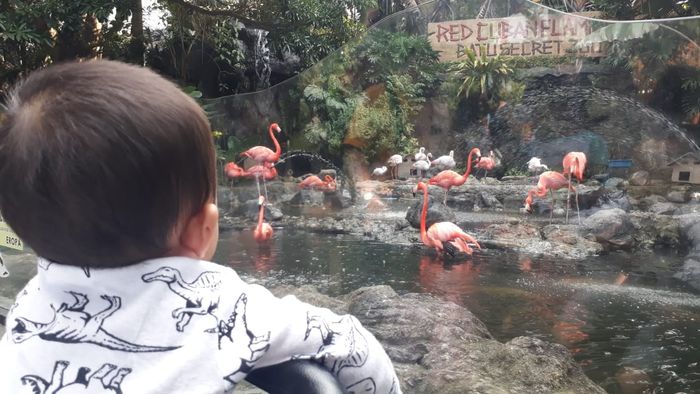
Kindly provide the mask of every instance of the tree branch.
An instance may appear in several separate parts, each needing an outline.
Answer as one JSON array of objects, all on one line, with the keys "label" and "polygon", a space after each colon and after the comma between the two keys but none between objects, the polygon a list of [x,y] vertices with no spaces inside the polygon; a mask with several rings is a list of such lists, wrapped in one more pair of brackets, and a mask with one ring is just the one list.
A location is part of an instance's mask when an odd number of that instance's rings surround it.
[{"label": "tree branch", "polygon": [[205,15],[214,16],[226,16],[234,18],[243,23],[247,28],[256,28],[269,31],[276,30],[283,30],[277,26],[263,22],[251,20],[243,15],[238,10],[233,10],[211,9],[196,5],[184,0],[166,0],[167,2],[181,6],[186,9],[193,12]]}]

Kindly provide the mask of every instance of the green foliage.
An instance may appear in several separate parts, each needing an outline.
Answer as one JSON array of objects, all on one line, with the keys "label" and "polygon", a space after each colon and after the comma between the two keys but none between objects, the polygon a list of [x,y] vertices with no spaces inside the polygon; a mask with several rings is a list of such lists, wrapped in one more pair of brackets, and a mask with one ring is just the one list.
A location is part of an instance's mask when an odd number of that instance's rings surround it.
[{"label": "green foliage", "polygon": [[683,79],[683,82],[681,86],[683,91],[682,104],[683,111],[690,117],[692,117],[700,115],[700,70],[696,70],[695,75]]},{"label": "green foliage", "polygon": [[450,69],[461,83],[456,96],[468,99],[472,97],[477,101],[485,112],[497,107],[500,101],[518,100],[524,91],[524,85],[516,81],[514,70],[505,58],[497,57],[487,57],[484,50],[480,56],[468,48],[465,52],[465,60],[454,63]]},{"label": "green foliage", "polygon": [[314,114],[312,121],[305,127],[305,135],[308,142],[319,145],[320,149],[332,154],[337,155],[341,153],[343,144],[349,123],[353,116],[357,107],[367,99],[363,94],[355,93],[345,87],[337,76],[331,75],[321,80],[319,85],[310,85],[305,88],[303,94],[305,99]]},{"label": "green foliage", "polygon": [[425,37],[412,36],[401,32],[397,33],[376,29],[370,32],[361,43],[351,48],[348,52],[347,58],[362,88],[374,84],[386,82],[388,77],[394,74],[408,75],[415,83],[419,84],[421,92],[427,94],[440,83],[440,74],[445,71],[445,66],[439,62],[438,54],[434,51]]}]

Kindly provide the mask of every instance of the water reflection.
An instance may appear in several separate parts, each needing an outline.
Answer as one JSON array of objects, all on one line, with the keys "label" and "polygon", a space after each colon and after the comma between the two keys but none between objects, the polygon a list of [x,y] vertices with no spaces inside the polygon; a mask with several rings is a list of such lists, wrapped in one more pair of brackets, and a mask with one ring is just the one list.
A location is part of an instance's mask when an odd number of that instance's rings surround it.
[{"label": "water reflection", "polygon": [[446,264],[431,252],[419,247],[390,245],[346,236],[312,234],[279,229],[268,250],[260,250],[248,231],[224,233],[216,260],[234,267],[243,277],[266,284],[314,285],[329,295],[342,294],[367,285],[389,284],[399,292],[427,292],[466,307],[482,320],[497,339],[505,341],[520,335],[528,335],[564,344],[584,368],[587,375],[613,393],[632,392],[647,377],[653,390],[659,393],[692,392],[700,386],[700,369],[695,359],[700,346],[700,297],[671,277],[672,268],[682,260],[680,256],[666,255],[635,256],[616,254],[579,261],[562,261],[488,250],[465,261]]}]

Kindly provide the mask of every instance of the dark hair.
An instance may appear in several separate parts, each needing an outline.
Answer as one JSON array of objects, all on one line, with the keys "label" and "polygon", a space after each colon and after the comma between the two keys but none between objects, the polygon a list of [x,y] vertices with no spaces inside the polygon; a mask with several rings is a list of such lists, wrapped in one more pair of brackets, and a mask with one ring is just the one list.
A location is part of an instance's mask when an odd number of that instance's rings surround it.
[{"label": "dark hair", "polygon": [[12,229],[40,256],[61,264],[101,267],[122,266],[165,255],[168,250],[168,241],[184,219],[196,214],[216,194],[215,153],[209,123],[201,108],[175,85],[148,69],[118,62],[102,60],[56,65],[33,73],[11,93],[0,129],[0,211]]}]

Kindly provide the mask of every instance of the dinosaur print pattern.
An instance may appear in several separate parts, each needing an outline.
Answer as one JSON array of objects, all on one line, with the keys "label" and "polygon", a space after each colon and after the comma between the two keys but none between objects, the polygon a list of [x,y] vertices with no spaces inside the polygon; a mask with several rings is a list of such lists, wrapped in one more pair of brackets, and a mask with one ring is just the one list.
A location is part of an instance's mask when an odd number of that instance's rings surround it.
[{"label": "dinosaur print pattern", "polygon": [[260,359],[270,347],[270,331],[263,335],[257,336],[248,328],[246,313],[247,305],[247,295],[243,292],[237,300],[232,313],[227,321],[220,321],[218,329],[219,333],[219,349],[221,349],[221,340],[225,337],[235,344],[234,339],[247,338],[246,349],[242,349],[246,353],[244,357],[240,357],[238,366],[235,370],[224,377],[225,380],[235,385],[245,378],[246,375],[251,372],[256,361]]},{"label": "dinosaur print pattern", "polygon": [[[189,323],[193,315],[209,315],[213,317],[218,325],[218,318],[212,313],[218,308],[219,302],[219,292],[221,285],[221,278],[218,272],[210,271],[202,272],[193,282],[185,282],[182,277],[180,271],[174,268],[165,266],[160,268],[155,271],[145,274],[141,277],[144,282],[148,283],[156,281],[161,281],[166,283],[171,291],[183,298],[186,302],[185,307],[177,308],[172,311],[172,317],[177,320],[176,327],[177,331],[182,332]],[[206,332],[216,332],[216,327]]]},{"label": "dinosaur print pattern", "polygon": [[5,278],[9,276],[10,274],[6,267],[1,253],[0,254],[0,278]]},{"label": "dinosaur print pattern", "polygon": [[50,322],[40,323],[21,317],[14,317],[15,324],[11,331],[11,338],[14,343],[20,343],[38,335],[42,340],[66,343],[89,343],[114,350],[128,352],[157,352],[173,350],[178,347],[160,347],[135,344],[116,337],[102,328],[103,322],[121,308],[121,299],[117,296],[101,295],[102,299],[108,302],[109,306],[105,309],[92,315],[84,311],[85,306],[90,302],[85,294],[74,292],[69,292],[76,301],[71,305],[64,303],[57,309],[51,306],[54,311],[54,317]]},{"label": "dinosaur print pattern", "polygon": [[376,394],[376,384],[372,378],[366,378],[361,380],[346,387],[346,393],[349,394]]},{"label": "dinosaur print pattern", "polygon": [[[44,271],[48,271],[49,267],[54,263],[48,260],[43,258],[39,258],[37,263],[39,268],[43,269]],[[91,277],[90,267],[88,266],[81,266],[81,267],[87,278]]]},{"label": "dinosaur print pattern", "polygon": [[56,361],[50,382],[37,375],[26,375],[21,378],[22,384],[29,387],[34,394],[79,394],[83,393],[88,394],[123,394],[121,388],[121,384],[123,380],[132,370],[128,368],[118,368],[114,365],[105,363],[94,373],[90,374],[90,368],[82,367],[78,370],[76,378],[73,382],[66,383],[64,375],[66,370],[70,363],[66,361]]},{"label": "dinosaur print pattern", "polygon": [[[321,336],[322,344],[318,350],[318,354],[313,357],[323,359],[324,364],[333,374],[338,375],[343,368],[350,367],[360,367],[364,365],[369,355],[369,345],[366,339],[358,329],[356,319],[349,315],[342,316],[338,321],[328,323],[323,317],[307,312],[307,328],[304,340],[309,338],[313,330],[318,330]],[[344,357],[338,357],[341,355],[347,355]]]}]

